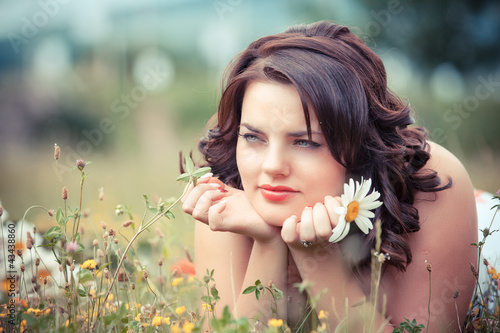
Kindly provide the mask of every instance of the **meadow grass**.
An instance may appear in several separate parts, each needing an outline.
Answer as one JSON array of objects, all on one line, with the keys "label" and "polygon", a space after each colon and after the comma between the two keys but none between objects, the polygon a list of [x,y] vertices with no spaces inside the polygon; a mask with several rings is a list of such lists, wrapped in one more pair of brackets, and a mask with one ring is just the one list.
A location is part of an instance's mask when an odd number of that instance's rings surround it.
[{"label": "meadow grass", "polygon": [[[104,189],[96,195],[99,204],[92,214],[85,210],[90,199],[85,189],[91,179],[86,171],[97,166],[78,159],[73,172],[79,176],[79,181],[71,186],[62,186],[56,209],[35,205],[28,208],[20,222],[9,221],[0,206],[0,215],[4,214],[0,230],[2,242],[0,253],[3,275],[0,312],[0,332],[199,332],[208,327],[211,332],[249,332],[257,330],[254,318],[236,318],[227,307],[221,316],[216,316],[214,310],[218,306],[219,298],[212,271],[206,271],[202,279],[196,279],[191,254],[193,249],[183,244],[191,244],[193,221],[174,206],[180,198],[155,198],[143,197],[144,207],[140,213],[123,204],[107,205]],[[461,332],[500,332],[500,301],[498,293],[500,275],[487,260],[482,263],[471,263],[471,273],[478,277],[478,270],[486,270],[490,279],[486,289],[477,287],[467,317],[457,319],[464,324],[455,329]],[[335,311],[331,313],[314,307],[321,295],[310,295],[310,308],[306,318],[312,322],[315,332],[351,332],[347,319],[338,317],[339,324],[336,328],[328,327],[327,316],[339,316]],[[372,281],[370,299],[375,300],[380,298],[378,286],[384,261],[390,259],[380,251],[380,233],[378,233],[376,246],[372,253]],[[271,282],[267,285],[258,280],[243,293],[254,293],[257,298],[263,293],[270,293],[275,303],[283,294]],[[363,328],[365,332],[380,332],[384,330],[374,323],[375,313],[386,311],[383,301],[380,309],[377,305],[368,308],[363,316]],[[286,322],[278,316],[271,303],[269,311],[275,314],[259,331],[272,332],[292,332]],[[187,172],[176,179],[192,184],[208,170],[195,168],[191,160],[187,157],[185,167]],[[409,318],[395,328],[394,332],[427,332],[428,323],[419,323]],[[480,253],[488,237],[495,231],[490,224],[489,230],[482,230],[483,239],[476,244]],[[432,284],[432,266],[428,262],[429,284]],[[349,317],[349,304],[347,299],[344,313]],[[303,292],[307,292],[307,285],[297,285]],[[57,163],[59,151],[56,146],[54,156]],[[114,222],[109,222],[111,214],[115,216]],[[460,297],[457,291],[452,298]]]}]

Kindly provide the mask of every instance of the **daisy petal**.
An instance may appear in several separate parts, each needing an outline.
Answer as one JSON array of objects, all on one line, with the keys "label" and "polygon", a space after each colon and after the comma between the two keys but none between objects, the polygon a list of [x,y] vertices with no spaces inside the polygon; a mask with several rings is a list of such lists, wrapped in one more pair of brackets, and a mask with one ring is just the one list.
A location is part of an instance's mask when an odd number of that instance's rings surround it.
[{"label": "daisy petal", "polygon": [[366,217],[359,215],[358,216],[355,220],[355,222],[362,232],[363,231],[366,235],[370,231],[368,230],[373,228],[373,226],[369,219]]},{"label": "daisy petal", "polygon": [[366,181],[362,181],[362,182],[358,191],[358,192],[355,197],[354,200],[358,201],[363,200],[370,190],[371,186],[371,179],[370,179]]},{"label": "daisy petal", "polygon": [[377,200],[380,196],[380,193],[376,191],[373,191],[373,192],[364,198],[364,202],[365,200],[368,201],[373,201]]},{"label": "daisy petal", "polygon": [[364,201],[358,204],[360,204],[360,210],[371,210],[377,208],[382,205],[382,202],[378,201],[376,201],[370,202]]},{"label": "daisy petal", "polygon": [[369,210],[363,210],[361,208],[358,214],[359,216],[363,216],[368,218],[372,218],[376,215],[374,213]]},{"label": "daisy petal", "polygon": [[339,241],[341,236],[344,234],[346,228],[348,231],[350,227],[349,224],[350,223],[346,223],[345,218],[345,216],[341,216],[341,219],[339,219],[339,224],[332,230],[332,234],[329,240],[331,242],[335,242]]}]

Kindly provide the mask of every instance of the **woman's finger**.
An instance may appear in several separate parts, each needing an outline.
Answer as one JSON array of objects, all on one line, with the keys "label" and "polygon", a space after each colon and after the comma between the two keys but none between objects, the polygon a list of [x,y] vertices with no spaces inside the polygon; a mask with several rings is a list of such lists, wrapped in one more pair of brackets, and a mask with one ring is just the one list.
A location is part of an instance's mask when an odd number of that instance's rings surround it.
[{"label": "woman's finger", "polygon": [[316,232],[314,228],[313,219],[313,210],[311,206],[307,206],[303,211],[301,216],[300,225],[300,241],[314,242],[316,239]]},{"label": "woman's finger", "polygon": [[281,232],[281,236],[284,242],[289,244],[299,242],[298,224],[298,220],[297,216],[293,215],[285,220],[282,227]]},{"label": "woman's finger", "polygon": [[225,231],[225,229],[224,220],[222,216],[222,214],[225,209],[227,204],[227,200],[221,200],[221,201],[217,203],[210,206],[207,212],[207,214],[208,224],[211,230],[216,231]]},{"label": "woman's finger", "polygon": [[216,183],[209,183],[207,184],[197,184],[185,197],[182,207],[183,211],[187,213],[192,215],[192,213],[201,197],[203,196],[205,192],[210,191],[216,190],[216,189],[220,188],[220,185]]},{"label": "woman's finger", "polygon": [[313,212],[312,212],[314,228],[316,233],[317,238],[322,239],[328,239],[332,232],[332,228],[329,216],[326,208],[324,204],[320,203],[316,203],[313,208]]},{"label": "woman's finger", "polygon": [[338,223],[340,215],[335,212],[335,208],[340,207],[340,197],[338,197],[326,196],[324,202],[325,207],[329,217],[330,225],[330,232]]},{"label": "woman's finger", "polygon": [[199,198],[196,204],[191,213],[192,216],[197,220],[207,223],[208,221],[208,212],[211,206],[213,206],[215,202],[220,200],[225,196],[224,192],[217,190],[210,190],[203,193]]}]

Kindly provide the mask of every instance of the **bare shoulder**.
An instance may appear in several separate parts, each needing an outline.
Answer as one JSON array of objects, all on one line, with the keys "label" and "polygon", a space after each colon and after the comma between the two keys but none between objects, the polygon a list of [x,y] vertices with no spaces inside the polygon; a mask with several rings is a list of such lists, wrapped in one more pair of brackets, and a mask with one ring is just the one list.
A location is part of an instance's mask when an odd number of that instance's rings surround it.
[{"label": "bare shoulder", "polygon": [[477,216],[474,189],[468,174],[462,163],[450,152],[444,148],[434,143],[430,143],[431,148],[430,151],[431,157],[425,168],[436,171],[443,185],[448,183],[451,179],[452,185],[448,189],[432,193],[417,193],[415,197],[415,207],[418,209],[421,227],[421,235],[432,240],[437,233],[442,234],[455,236],[456,241],[472,240],[477,241],[474,235],[477,231]]},{"label": "bare shoulder", "polygon": [[[412,261],[408,266],[405,273],[390,269],[391,273],[384,277],[385,292],[391,300],[388,309],[394,318],[417,318],[417,321],[424,322],[427,318],[427,305],[429,301],[439,310],[430,321],[447,325],[457,317],[452,296],[457,289],[461,296],[457,301],[458,310],[461,316],[465,314],[474,286],[474,278],[469,268],[469,263],[477,263],[477,249],[469,244],[477,242],[477,214],[473,187],[467,172],[461,162],[451,153],[437,144],[431,143],[431,157],[425,168],[437,172],[443,184],[447,184],[450,178],[453,184],[450,188],[432,193],[416,193],[414,207],[418,209],[420,230],[407,236],[412,252]],[[432,294],[431,301],[423,290],[428,290],[429,276],[425,262],[432,264],[432,290],[440,290],[439,294]]]}]

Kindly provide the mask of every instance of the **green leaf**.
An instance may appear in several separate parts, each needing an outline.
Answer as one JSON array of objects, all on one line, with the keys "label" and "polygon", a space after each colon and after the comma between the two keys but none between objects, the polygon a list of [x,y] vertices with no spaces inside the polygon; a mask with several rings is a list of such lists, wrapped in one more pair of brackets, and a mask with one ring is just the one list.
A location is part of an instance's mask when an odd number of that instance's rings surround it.
[{"label": "green leaf", "polygon": [[83,283],[94,280],[91,273],[90,270],[86,269],[82,269],[75,275],[77,275],[79,283],[83,284]]},{"label": "green leaf", "polygon": [[78,288],[78,295],[81,297],[87,297],[87,293],[84,289]]},{"label": "green leaf", "polygon": [[217,302],[220,298],[218,295],[218,290],[214,287],[216,286],[212,287],[210,291],[213,297]]},{"label": "green leaf", "polygon": [[62,227],[64,227],[66,224],[68,220],[64,215],[64,214],[61,207],[57,211],[56,216],[56,220],[58,224]]},{"label": "green leaf", "polygon": [[252,293],[256,290],[256,286],[249,286],[251,287],[247,287],[242,293],[243,294],[248,294]]},{"label": "green leaf", "polygon": [[255,292],[256,299],[259,300],[260,296],[260,292],[261,293],[259,289],[256,289]]},{"label": "green leaf", "polygon": [[191,175],[187,173],[184,173],[182,174],[176,178],[176,181],[183,181],[188,182],[191,177]]},{"label": "green leaf", "polygon": [[194,170],[194,164],[192,160],[189,155],[186,155],[185,160],[186,167],[186,171],[190,174],[192,174]]},{"label": "green leaf", "polygon": [[57,238],[61,237],[62,233],[62,231],[61,227],[57,226],[52,226],[54,227],[49,228],[45,234],[44,234],[43,238],[48,240],[52,240],[53,238]]},{"label": "green leaf", "polygon": [[192,173],[192,176],[195,177],[199,178],[204,175],[211,171],[211,168],[209,167],[203,167],[196,170]]}]

